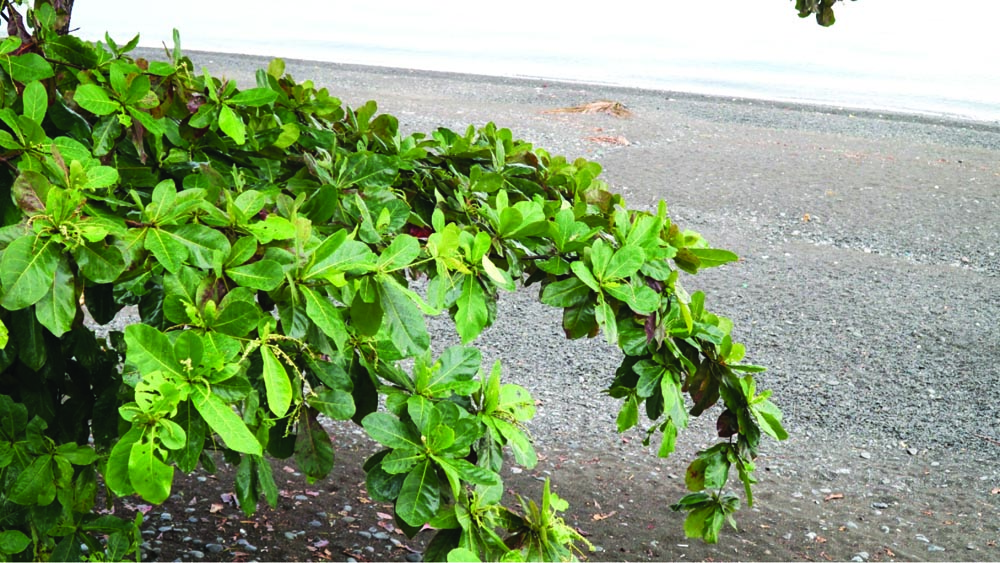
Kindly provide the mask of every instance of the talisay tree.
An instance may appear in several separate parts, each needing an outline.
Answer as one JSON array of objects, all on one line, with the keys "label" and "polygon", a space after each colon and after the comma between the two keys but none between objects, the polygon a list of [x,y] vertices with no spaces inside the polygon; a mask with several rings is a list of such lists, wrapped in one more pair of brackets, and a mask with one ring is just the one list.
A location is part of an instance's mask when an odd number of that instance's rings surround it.
[{"label": "talisay tree", "polygon": [[[732,322],[706,310],[704,294],[685,292],[681,276],[737,259],[672,223],[662,202],[655,213],[633,210],[599,178],[599,164],[551,155],[493,126],[403,136],[392,115],[377,115],[373,101],[352,110],[313,82],[295,82],[275,59],[249,89],[195,70],[177,46],[157,62],[129,56],[137,42],[92,44],[56,31],[66,24],[61,13],[43,2],[26,13],[26,31],[0,42],[0,440],[0,556],[17,559],[80,560],[83,542],[93,557],[117,560],[138,552],[138,523],[94,512],[99,487],[110,497],[136,495],[154,504],[167,500],[176,471],[213,470],[218,459],[236,466],[235,491],[244,512],[252,514],[261,498],[273,506],[279,497],[267,457],[293,457],[310,480],[322,479],[333,468],[334,448],[320,417],[355,421],[383,448],[365,463],[369,495],[393,505],[398,526],[412,535],[428,524],[435,531],[424,556],[434,559],[568,560],[588,543],[558,516],[568,506],[545,484],[540,501],[502,506],[504,455],[528,468],[538,460],[523,424],[532,417],[535,403],[525,387],[503,382],[500,364],[484,367],[474,341],[496,316],[497,294],[536,284],[542,302],[560,310],[567,338],[603,337],[623,350],[623,363],[609,378],[608,393],[622,401],[618,431],[636,426],[642,409],[652,422],[647,438],[667,457],[687,422],[721,401],[717,444],[697,454],[686,474],[687,493],[673,508],[686,511],[685,533],[713,542],[740,502],[726,487],[734,471],[748,504],[761,434],[785,439],[778,409],[755,387],[753,365],[740,364],[745,348],[731,339]],[[425,317],[450,314],[462,343],[433,355]],[[94,332],[127,306],[136,306],[142,322],[100,338]]]}]

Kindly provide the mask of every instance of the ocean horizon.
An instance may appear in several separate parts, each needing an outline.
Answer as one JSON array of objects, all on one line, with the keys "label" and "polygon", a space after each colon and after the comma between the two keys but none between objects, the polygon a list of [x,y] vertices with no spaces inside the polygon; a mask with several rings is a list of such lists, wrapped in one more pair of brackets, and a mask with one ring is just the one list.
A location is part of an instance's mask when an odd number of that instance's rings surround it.
[{"label": "ocean horizon", "polygon": [[[91,0],[77,4],[72,25],[80,36],[93,41],[103,40],[105,31],[120,45],[139,33],[141,47],[172,46],[172,29],[178,28],[185,49],[387,67],[509,77],[543,79],[928,115],[1000,124],[1000,79],[989,22],[1000,20],[1000,2],[971,0],[962,3],[974,17],[943,9],[933,0],[864,0],[837,5],[837,23],[829,29],[797,17],[791,2],[768,0],[738,14],[717,13],[722,3],[666,2],[656,5],[624,0],[615,7],[562,0],[534,3],[511,0],[501,9],[469,6],[456,0],[417,5],[395,0],[363,5],[300,0],[291,8],[275,11],[272,4],[258,0],[203,2],[177,0],[170,12],[151,20],[133,3],[123,0]],[[747,3],[729,3],[731,9]]]}]

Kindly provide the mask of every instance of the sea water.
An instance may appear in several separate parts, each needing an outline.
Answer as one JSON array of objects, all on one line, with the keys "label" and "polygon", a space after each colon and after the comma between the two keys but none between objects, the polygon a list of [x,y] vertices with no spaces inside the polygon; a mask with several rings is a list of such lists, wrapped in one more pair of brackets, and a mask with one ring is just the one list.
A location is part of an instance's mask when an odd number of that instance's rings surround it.
[{"label": "sea water", "polygon": [[865,0],[837,4],[838,22],[830,29],[797,17],[790,0],[629,0],[590,2],[583,0],[434,1],[418,2],[399,0],[369,1],[294,0],[282,3],[258,0],[173,0],[150,10],[134,0],[79,0],[72,25],[86,39],[101,40],[106,30],[120,44],[139,32],[142,46],[172,45],[172,28],[180,29],[183,48],[344,63],[581,82],[936,115],[1000,123],[1000,44],[993,23],[1000,20],[1000,1],[970,0],[948,4],[935,0]]}]

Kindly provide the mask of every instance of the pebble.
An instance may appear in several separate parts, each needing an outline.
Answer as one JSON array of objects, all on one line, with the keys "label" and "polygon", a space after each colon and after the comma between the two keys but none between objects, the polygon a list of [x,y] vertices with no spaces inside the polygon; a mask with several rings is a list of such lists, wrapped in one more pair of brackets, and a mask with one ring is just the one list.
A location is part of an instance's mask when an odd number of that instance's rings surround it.
[{"label": "pebble", "polygon": [[193,516],[188,518],[188,522],[193,523],[197,523],[199,522],[199,518]]},{"label": "pebble", "polygon": [[423,557],[421,553],[408,553],[405,557],[406,561],[414,563],[422,561]]},{"label": "pebble", "polygon": [[911,447],[906,449],[906,451],[909,455],[913,456],[917,455],[918,451],[916,448]]},{"label": "pebble", "polygon": [[172,520],[172,516],[169,512],[165,512],[160,514],[160,519],[166,521],[170,521]]},{"label": "pebble", "polygon": [[196,512],[196,509],[192,507],[185,508],[185,513],[192,513]]},{"label": "pebble", "polygon": [[195,479],[198,481],[203,483],[207,481],[207,478],[204,476],[199,476]]},{"label": "pebble", "polygon": [[863,560],[867,560],[870,558],[870,554],[865,551],[861,551],[857,553],[854,556],[859,557]]},{"label": "pebble", "polygon": [[209,543],[204,546],[209,552],[214,554],[221,553],[224,549],[223,545],[216,543]]},{"label": "pebble", "polygon": [[883,525],[880,528],[880,530],[884,533],[890,533],[891,529],[890,530],[889,526]]},{"label": "pebble", "polygon": [[320,518],[327,518],[327,513],[323,511],[320,511],[316,513],[316,516]]},{"label": "pebble", "polygon": [[352,523],[356,521],[356,518],[350,516],[346,516],[339,519],[343,522],[348,524]]},{"label": "pebble", "polygon": [[871,506],[876,509],[885,509],[889,508],[889,504],[882,502],[873,502]]},{"label": "pebble", "polygon": [[861,458],[864,459],[868,460],[872,457],[870,453],[868,452],[862,452],[860,455]]},{"label": "pebble", "polygon": [[295,495],[293,500],[302,501],[308,501],[309,497],[305,495]]},{"label": "pebble", "polygon": [[351,512],[353,508],[351,505],[344,505],[343,510],[346,512]]},{"label": "pebble", "polygon": [[971,551],[975,551],[977,549],[975,545],[970,543],[966,545],[966,549]]},{"label": "pebble", "polygon": [[357,559],[356,559],[352,557],[348,557],[345,561],[345,563],[358,563]]},{"label": "pebble", "polygon": [[390,537],[389,536],[386,532],[378,532],[373,534],[373,538],[380,540],[386,540]]},{"label": "pebble", "polygon": [[933,544],[928,546],[928,551],[931,552],[941,552],[945,551],[945,548],[935,545],[934,546]]},{"label": "pebble", "polygon": [[256,552],[258,548],[250,543],[245,539],[241,539],[236,542],[248,552]]},{"label": "pebble", "polygon": [[205,553],[201,551],[197,550],[192,550],[188,552],[189,556],[195,559],[202,559],[205,557]]},{"label": "pebble", "polygon": [[862,563],[866,560],[858,555],[856,555],[852,557],[851,561],[855,563]]},{"label": "pebble", "polygon": [[322,526],[323,525],[320,521],[316,520],[313,520],[308,523],[309,526],[318,528]]},{"label": "pebble", "polygon": [[859,528],[858,524],[852,521],[847,521],[845,524],[846,527],[850,529],[857,529]]},{"label": "pebble", "polygon": [[290,532],[284,532],[284,536],[289,540],[293,540],[296,538],[296,534],[292,532],[288,531]]},{"label": "pebble", "polygon": [[158,531],[162,533],[167,532],[172,530],[174,528],[171,526],[161,526],[157,528]]},{"label": "pebble", "polygon": [[919,534],[915,536],[916,540],[929,543],[930,540],[925,536],[921,534]]},{"label": "pebble", "polygon": [[371,539],[373,537],[372,536],[371,532],[363,531],[359,531],[358,534],[363,537],[367,539]]}]

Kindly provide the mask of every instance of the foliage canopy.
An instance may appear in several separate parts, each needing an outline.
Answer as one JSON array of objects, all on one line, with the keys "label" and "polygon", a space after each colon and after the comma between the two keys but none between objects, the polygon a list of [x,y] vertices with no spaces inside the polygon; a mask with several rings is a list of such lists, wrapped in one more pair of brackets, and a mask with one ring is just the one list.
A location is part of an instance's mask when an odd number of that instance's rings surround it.
[{"label": "foliage canopy", "polygon": [[[252,514],[261,498],[274,506],[278,495],[267,457],[294,458],[311,481],[329,474],[335,451],[320,416],[357,422],[384,448],[365,463],[368,491],[375,500],[394,504],[397,524],[412,535],[428,524],[436,530],[426,557],[549,560],[571,559],[583,538],[557,515],[568,507],[546,484],[539,504],[526,499],[516,508],[502,506],[504,453],[528,468],[538,460],[523,424],[534,415],[534,401],[525,387],[503,382],[500,364],[484,367],[474,340],[495,318],[498,293],[537,283],[541,301],[561,310],[567,338],[603,336],[625,353],[607,392],[623,401],[616,425],[621,432],[638,424],[641,408],[652,422],[647,437],[664,457],[672,453],[679,430],[721,400],[717,444],[699,453],[686,474],[688,493],[673,508],[686,511],[685,533],[713,542],[740,502],[725,486],[734,467],[750,504],[754,465],[762,433],[783,440],[780,412],[754,384],[757,366],[741,364],[745,348],[731,339],[732,321],[708,312],[702,292],[686,293],[680,276],[737,259],[672,223],[662,202],[655,213],[633,210],[599,178],[599,164],[551,155],[494,126],[403,136],[393,115],[379,115],[374,102],[350,109],[321,87],[291,79],[279,59],[258,72],[252,89],[195,70],[178,45],[160,62],[128,55],[138,42],[93,44],[59,32],[67,21],[50,3],[27,10],[28,40],[14,34],[0,45],[0,360],[0,557],[79,561],[81,541],[107,560],[138,553],[138,524],[93,511],[101,481],[109,495],[137,495],[155,504],[169,497],[175,470],[213,469],[219,457],[237,467],[235,491],[245,513]],[[448,312],[462,343],[434,354],[424,317]],[[126,305],[136,306],[143,322],[100,338],[92,327],[109,323]]]}]

